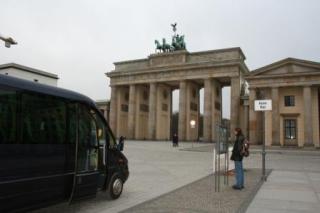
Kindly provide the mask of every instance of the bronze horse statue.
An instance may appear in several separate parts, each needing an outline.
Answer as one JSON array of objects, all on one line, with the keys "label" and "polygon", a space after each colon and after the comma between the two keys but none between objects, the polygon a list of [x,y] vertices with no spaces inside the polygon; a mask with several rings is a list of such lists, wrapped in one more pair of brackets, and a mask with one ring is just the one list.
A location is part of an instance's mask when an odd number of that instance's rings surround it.
[{"label": "bronze horse statue", "polygon": [[161,43],[157,40],[155,40],[156,48],[156,53],[158,49],[160,52],[169,52],[173,50],[171,45],[166,43],[166,39],[164,37],[162,40],[162,44],[159,44]]}]

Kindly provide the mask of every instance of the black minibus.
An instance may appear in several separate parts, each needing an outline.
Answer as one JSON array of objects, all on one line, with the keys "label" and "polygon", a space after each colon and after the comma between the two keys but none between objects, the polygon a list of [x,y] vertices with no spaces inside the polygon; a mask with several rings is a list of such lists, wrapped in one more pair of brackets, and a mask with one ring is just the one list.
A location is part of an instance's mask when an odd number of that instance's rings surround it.
[{"label": "black minibus", "polygon": [[102,114],[91,99],[78,93],[63,89],[32,82],[0,74],[0,212],[23,212],[63,201],[71,202],[81,199],[95,196],[99,190],[105,191],[114,200],[121,195],[124,183],[129,175],[127,158],[118,150],[115,138]]}]

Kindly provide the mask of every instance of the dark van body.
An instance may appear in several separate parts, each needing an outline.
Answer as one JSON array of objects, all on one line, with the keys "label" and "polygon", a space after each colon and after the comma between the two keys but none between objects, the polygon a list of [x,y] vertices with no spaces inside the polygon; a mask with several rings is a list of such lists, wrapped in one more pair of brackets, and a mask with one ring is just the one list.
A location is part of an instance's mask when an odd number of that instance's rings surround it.
[{"label": "dark van body", "polygon": [[127,158],[117,149],[116,141],[106,121],[91,99],[78,93],[58,88],[31,82],[3,75],[0,75],[0,212],[23,212],[27,210],[46,206],[57,202],[66,201],[70,202],[89,197],[94,197],[99,190],[106,191],[112,199],[116,199],[121,195],[123,185],[129,175]]}]

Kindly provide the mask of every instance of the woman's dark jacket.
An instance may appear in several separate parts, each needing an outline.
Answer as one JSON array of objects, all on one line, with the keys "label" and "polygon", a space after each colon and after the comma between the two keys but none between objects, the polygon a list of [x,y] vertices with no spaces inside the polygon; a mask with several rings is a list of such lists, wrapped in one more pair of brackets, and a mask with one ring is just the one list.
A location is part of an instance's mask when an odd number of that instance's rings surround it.
[{"label": "woman's dark jacket", "polygon": [[241,154],[241,150],[244,142],[244,138],[245,139],[243,135],[238,135],[240,136],[236,136],[236,138],[233,148],[231,158],[231,160],[236,161],[242,161],[243,157]]}]

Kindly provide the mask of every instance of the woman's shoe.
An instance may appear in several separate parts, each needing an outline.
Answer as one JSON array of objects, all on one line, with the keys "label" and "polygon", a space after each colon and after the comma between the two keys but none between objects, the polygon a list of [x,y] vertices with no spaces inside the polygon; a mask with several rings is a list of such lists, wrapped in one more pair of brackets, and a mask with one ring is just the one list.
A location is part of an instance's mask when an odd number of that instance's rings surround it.
[{"label": "woman's shoe", "polygon": [[241,190],[242,188],[236,185],[233,185],[232,188],[236,190]]}]

